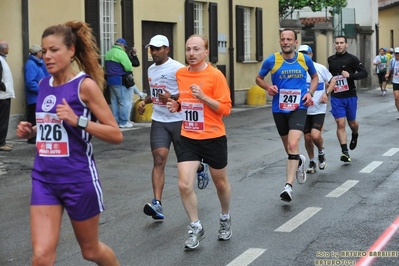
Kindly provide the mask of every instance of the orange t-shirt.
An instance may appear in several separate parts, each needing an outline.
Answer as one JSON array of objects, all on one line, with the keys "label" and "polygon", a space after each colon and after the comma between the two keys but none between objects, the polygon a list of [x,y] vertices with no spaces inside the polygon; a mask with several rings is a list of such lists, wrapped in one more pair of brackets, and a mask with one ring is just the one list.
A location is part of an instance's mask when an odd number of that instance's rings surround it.
[{"label": "orange t-shirt", "polygon": [[[232,107],[229,88],[225,77],[219,70],[209,65],[203,71],[197,72],[190,72],[187,67],[179,69],[176,73],[176,77],[178,84],[180,96],[178,101],[181,105],[181,113],[183,118],[181,135],[191,139],[200,139],[200,140],[220,137],[226,135],[225,125],[222,120],[223,116],[229,115]],[[218,109],[214,110],[205,103],[194,96],[190,88],[191,84],[196,84],[200,86],[203,93],[212,98],[220,103]]]}]

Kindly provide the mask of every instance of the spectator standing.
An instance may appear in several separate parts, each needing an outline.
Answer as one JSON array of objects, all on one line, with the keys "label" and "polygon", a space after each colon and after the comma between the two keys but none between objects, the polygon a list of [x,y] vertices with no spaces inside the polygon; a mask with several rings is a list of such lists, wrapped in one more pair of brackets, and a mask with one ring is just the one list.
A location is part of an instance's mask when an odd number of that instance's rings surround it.
[{"label": "spectator standing", "polygon": [[132,74],[133,69],[132,64],[126,52],[127,44],[123,38],[118,38],[112,48],[106,53],[104,58],[105,62],[106,80],[110,89],[111,107],[114,117],[120,128],[129,128],[133,127],[133,123],[130,122],[130,114],[132,106],[133,89],[125,87],[122,82],[122,77],[128,74]]},{"label": "spectator standing", "polygon": [[[323,170],[327,167],[324,148],[324,141],[322,137],[322,132],[324,125],[325,115],[327,107],[328,96],[335,86],[335,80],[326,67],[318,63],[313,62],[318,74],[319,83],[313,97],[313,103],[308,108],[306,121],[304,129],[305,146],[310,160],[309,165],[306,171],[308,173],[316,173],[316,165],[314,153],[314,146],[316,146],[318,150],[318,169]],[[311,47],[307,45],[302,45],[298,48],[298,52],[306,54],[313,59],[313,55]],[[310,86],[311,77],[307,73],[307,81],[309,88]],[[325,88],[327,83],[329,87]]]},{"label": "spectator standing", "polygon": [[188,238],[185,242],[185,249],[194,249],[198,247],[200,242],[205,236],[205,231],[198,215],[198,202],[194,187],[194,178],[202,160],[209,165],[209,170],[216,188],[221,207],[219,232],[216,237],[220,240],[229,240],[232,236],[230,211],[231,189],[227,174],[228,157],[226,131],[222,118],[230,114],[232,106],[228,84],[223,74],[217,69],[208,64],[205,60],[209,53],[208,42],[206,37],[198,35],[191,35],[186,42],[185,56],[190,66],[179,69],[176,74],[180,95],[178,102],[170,98],[167,104],[169,111],[174,112],[181,111],[183,120],[182,124],[181,137],[178,143],[178,183],[180,194],[184,208],[188,216],[190,223],[188,227]]},{"label": "spectator standing", "polygon": [[387,70],[389,59],[385,52],[384,48],[380,48],[379,51],[379,55],[376,56],[373,62],[373,63],[376,67],[376,71],[379,81],[379,83],[381,91],[381,96],[385,96],[386,95],[386,91],[387,81],[385,77]]},{"label": "spectator standing", "polygon": [[336,36],[334,45],[336,53],[328,58],[329,70],[336,80],[336,85],[331,95],[331,112],[337,124],[337,137],[340,144],[342,153],[340,159],[342,162],[352,162],[348,151],[347,142],[347,137],[345,127],[347,122],[352,132],[352,136],[349,148],[353,150],[357,147],[359,125],[356,120],[357,106],[357,98],[355,82],[353,81],[367,78],[368,74],[360,60],[354,55],[347,52],[348,44],[345,36]]},{"label": "spectator standing", "polygon": [[[133,67],[138,67],[140,66],[140,62],[137,56],[137,49],[134,47],[133,47],[129,50],[128,55],[129,59],[131,62]],[[136,85],[136,84],[131,87],[134,93],[138,95],[139,95],[140,99],[142,100],[148,95],[144,92],[140,91]]]},{"label": "spectator standing", "polygon": [[[63,211],[67,211],[84,259],[91,261],[99,265],[119,266],[119,264],[112,249],[99,241],[99,223],[100,213],[104,210],[103,195],[93,154],[93,147],[90,141],[93,136],[106,142],[118,144],[122,142],[123,136],[114,119],[102,92],[104,85],[104,70],[98,63],[99,52],[90,28],[85,22],[71,21],[61,25],[51,26],[44,30],[42,38],[43,59],[51,76],[46,77],[40,82],[36,108],[37,126],[33,126],[29,122],[23,121],[18,125],[17,132],[18,137],[30,139],[37,134],[37,151],[32,172],[32,190],[30,212],[30,221],[33,250],[32,265],[54,265],[61,227]],[[71,65],[75,61],[81,72]]]},{"label": "spectator standing", "polygon": [[[299,142],[302,136],[307,116],[307,107],[311,105],[313,96],[318,84],[318,76],[312,60],[309,56],[295,52],[298,43],[296,31],[291,29],[283,29],[280,34],[280,45],[281,51],[270,55],[263,63],[256,78],[256,84],[267,91],[270,96],[273,96],[272,107],[273,116],[278,133],[282,141],[287,156],[286,175],[284,188],[280,195],[281,200],[288,202],[292,202],[293,184],[296,177],[298,184],[303,184],[306,180],[306,157],[299,154]],[[271,72],[272,85],[270,85],[263,79]],[[311,77],[309,91],[307,84],[307,72]]]},{"label": "spectator standing", "polygon": [[10,114],[11,106],[11,99],[15,97],[13,79],[11,71],[9,66],[7,62],[7,56],[9,52],[9,46],[8,42],[4,40],[0,40],[0,78],[1,76],[0,85],[0,151],[12,151],[12,146],[6,143],[6,139],[8,131]]},{"label": "spectator standing", "polygon": [[[394,56],[389,63],[388,68],[386,75],[387,80],[389,76],[392,76],[392,78],[393,92],[395,101],[395,105],[399,113],[399,47],[396,47],[394,51]],[[399,121],[399,116],[397,118]]]},{"label": "spectator standing", "polygon": [[[36,116],[35,116],[37,96],[38,95],[39,83],[44,77],[49,75],[45,65],[42,59],[42,50],[41,46],[34,44],[29,49],[30,54],[28,59],[24,67],[25,90],[27,106],[27,122],[31,123],[33,127],[36,125]],[[34,137],[27,140],[27,143],[32,144],[36,144],[36,138]]]}]

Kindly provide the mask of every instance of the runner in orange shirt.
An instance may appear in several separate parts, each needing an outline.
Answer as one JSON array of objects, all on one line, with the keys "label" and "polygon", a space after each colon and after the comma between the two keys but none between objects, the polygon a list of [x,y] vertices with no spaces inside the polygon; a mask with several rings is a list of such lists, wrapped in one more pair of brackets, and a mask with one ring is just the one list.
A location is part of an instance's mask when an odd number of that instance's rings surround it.
[{"label": "runner in orange shirt", "polygon": [[194,249],[198,247],[199,243],[205,236],[205,231],[198,217],[197,198],[194,189],[194,183],[197,169],[202,160],[209,165],[211,176],[216,187],[221,206],[220,221],[220,228],[218,234],[218,240],[229,240],[232,234],[231,227],[231,218],[229,213],[231,194],[231,190],[227,175],[227,142],[225,126],[222,120],[223,116],[229,115],[232,107],[229,87],[223,74],[219,70],[204,62],[209,53],[207,37],[193,34],[186,42],[186,60],[190,63],[188,67],[179,69],[176,74],[180,96],[178,101],[170,99],[167,105],[169,111],[174,112],[180,111],[183,119],[182,124],[181,139],[178,143],[179,147],[177,156],[178,162],[178,183],[183,205],[190,220],[189,231],[189,236],[185,243],[185,249]]}]

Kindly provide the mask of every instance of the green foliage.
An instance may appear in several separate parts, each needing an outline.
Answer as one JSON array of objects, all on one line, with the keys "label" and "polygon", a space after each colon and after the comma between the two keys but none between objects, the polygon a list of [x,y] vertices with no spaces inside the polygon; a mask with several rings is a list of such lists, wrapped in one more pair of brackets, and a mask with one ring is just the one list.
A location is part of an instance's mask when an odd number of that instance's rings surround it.
[{"label": "green foliage", "polygon": [[346,6],[348,1],[344,0],[279,0],[279,13],[280,19],[284,19],[290,16],[291,16],[294,11],[294,10],[301,9],[305,7],[310,7],[313,12],[320,11],[324,8],[329,7],[334,7],[335,9],[339,9]]}]

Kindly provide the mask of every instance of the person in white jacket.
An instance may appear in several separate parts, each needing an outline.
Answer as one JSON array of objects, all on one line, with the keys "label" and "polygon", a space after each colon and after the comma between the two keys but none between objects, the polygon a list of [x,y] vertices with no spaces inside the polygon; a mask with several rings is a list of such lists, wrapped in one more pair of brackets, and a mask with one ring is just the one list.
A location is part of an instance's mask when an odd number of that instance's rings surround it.
[{"label": "person in white jacket", "polygon": [[11,71],[9,66],[6,60],[9,49],[8,42],[4,40],[0,40],[0,78],[1,76],[0,85],[0,151],[12,151],[12,146],[6,143],[6,139],[8,130],[10,113],[11,105],[11,99],[15,97],[13,80]]}]

